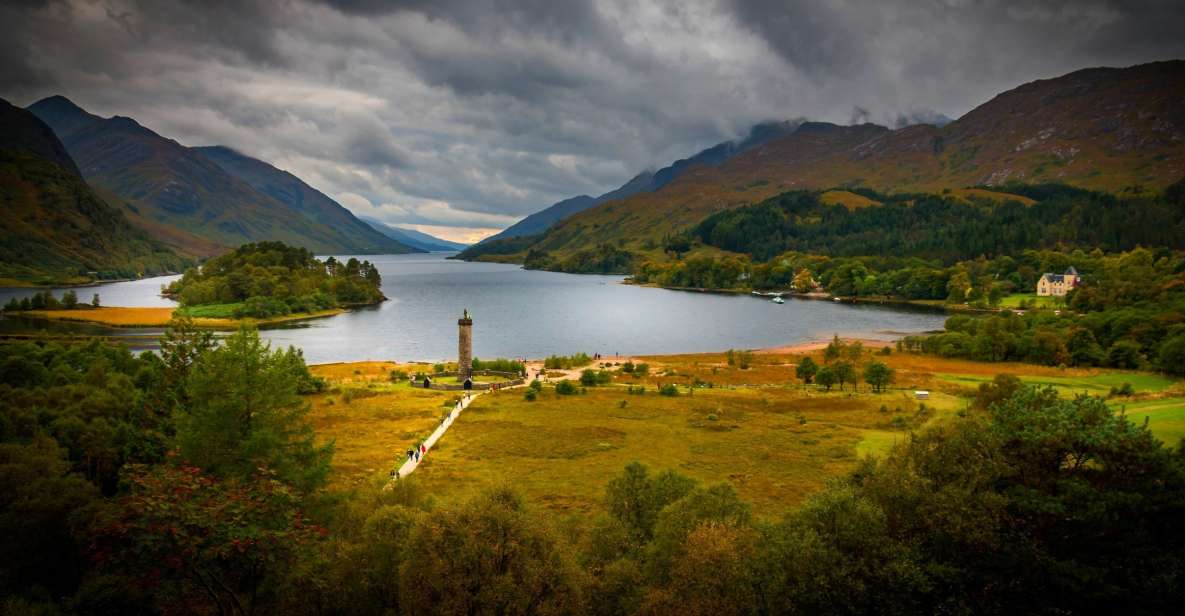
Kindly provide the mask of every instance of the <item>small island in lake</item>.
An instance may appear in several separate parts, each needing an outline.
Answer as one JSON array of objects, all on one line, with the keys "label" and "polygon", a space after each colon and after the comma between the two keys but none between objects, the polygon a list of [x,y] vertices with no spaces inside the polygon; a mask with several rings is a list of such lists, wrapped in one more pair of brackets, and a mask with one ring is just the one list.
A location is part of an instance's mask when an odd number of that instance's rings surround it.
[{"label": "small island in lake", "polygon": [[352,258],[343,263],[331,257],[322,262],[306,249],[289,246],[281,242],[261,242],[243,245],[231,252],[212,259],[201,266],[187,270],[183,276],[162,290],[164,295],[177,300],[181,305],[180,311],[187,316],[199,318],[272,319],[279,317],[310,316],[336,313],[352,306],[376,304],[386,299],[380,290],[381,278],[374,264]]}]

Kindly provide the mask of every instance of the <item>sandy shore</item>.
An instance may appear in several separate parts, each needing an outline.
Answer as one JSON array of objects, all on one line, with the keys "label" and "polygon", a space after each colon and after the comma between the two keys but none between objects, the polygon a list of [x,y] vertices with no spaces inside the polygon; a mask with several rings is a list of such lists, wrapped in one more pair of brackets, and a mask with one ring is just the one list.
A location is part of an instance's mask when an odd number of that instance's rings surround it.
[{"label": "sandy shore", "polygon": [[[760,354],[803,354],[825,349],[831,341],[831,339],[826,339],[788,345],[778,346],[762,349],[755,350],[754,352]],[[895,341],[854,338],[840,338],[844,343],[861,342],[865,348],[879,349],[885,347],[890,347],[895,345]]]}]

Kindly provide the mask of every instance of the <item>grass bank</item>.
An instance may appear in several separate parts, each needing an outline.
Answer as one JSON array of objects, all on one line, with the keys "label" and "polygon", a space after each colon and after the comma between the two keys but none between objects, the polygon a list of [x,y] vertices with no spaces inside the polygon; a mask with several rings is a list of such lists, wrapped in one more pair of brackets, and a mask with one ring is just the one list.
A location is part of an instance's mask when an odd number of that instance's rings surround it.
[{"label": "grass bank", "polygon": [[99,324],[114,327],[163,327],[168,324],[177,310],[182,310],[193,317],[196,325],[205,328],[233,330],[244,324],[260,327],[265,327],[282,323],[332,316],[346,311],[342,309],[334,309],[308,313],[300,313],[280,316],[263,319],[208,316],[200,312],[196,314],[189,309],[179,309],[169,307],[102,307],[98,308],[50,310],[36,310],[13,312],[16,315],[56,320]]}]

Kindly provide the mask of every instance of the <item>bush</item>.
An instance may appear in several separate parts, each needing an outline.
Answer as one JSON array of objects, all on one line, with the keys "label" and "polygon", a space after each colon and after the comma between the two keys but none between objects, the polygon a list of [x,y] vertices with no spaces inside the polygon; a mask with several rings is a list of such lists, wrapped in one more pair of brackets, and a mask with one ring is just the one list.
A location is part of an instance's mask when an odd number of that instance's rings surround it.
[{"label": "bush", "polygon": [[471,364],[472,369],[475,370],[502,372],[509,372],[519,374],[525,373],[526,369],[524,363],[513,360],[502,358],[491,360],[482,360],[474,358]]},{"label": "bush", "polygon": [[543,382],[537,379],[532,381],[528,386],[529,389],[538,392],[542,390]]},{"label": "bush", "polygon": [[561,356],[553,355],[546,358],[544,364],[545,369],[570,369],[585,366],[592,363],[592,358],[585,353],[581,352],[570,356]]},{"label": "bush", "polygon": [[633,362],[627,361],[621,366],[621,372],[629,374],[635,372],[635,366]]},{"label": "bush", "polygon": [[663,385],[659,390],[660,395],[671,397],[675,397],[679,395],[678,387],[674,384],[670,384]]},{"label": "bush", "polygon": [[575,383],[569,380],[561,380],[556,384],[555,388],[557,395],[574,395],[578,393],[578,389],[575,384]]},{"label": "bush", "polygon": [[650,366],[646,363],[639,363],[635,365],[634,372],[635,376],[643,376],[649,373]]},{"label": "bush", "polygon": [[609,384],[612,379],[612,373],[604,370],[599,370],[586,369],[581,373],[580,381],[583,386],[590,387],[600,385]]},{"label": "bush", "polygon": [[535,401],[537,397],[537,390],[535,389],[528,388],[524,395],[524,400],[531,402]]},{"label": "bush", "polygon": [[409,376],[407,372],[403,370],[391,370],[389,373],[389,380],[393,382],[399,382],[403,381],[408,380]]}]

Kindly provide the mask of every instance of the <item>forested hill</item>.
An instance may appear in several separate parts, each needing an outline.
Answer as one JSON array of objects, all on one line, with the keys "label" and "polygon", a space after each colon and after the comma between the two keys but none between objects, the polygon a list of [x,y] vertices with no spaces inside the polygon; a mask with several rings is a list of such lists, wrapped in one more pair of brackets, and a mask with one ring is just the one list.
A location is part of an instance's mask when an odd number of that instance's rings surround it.
[{"label": "forested hill", "polygon": [[296,313],[308,313],[356,305],[373,304],[386,300],[381,291],[381,278],[374,264],[353,258],[342,264],[332,256],[322,263],[307,249],[285,245],[280,242],[262,242],[242,245],[233,251],[210,260],[201,266],[189,269],[166,289],[166,295],[176,298],[187,312],[201,316],[266,318]]},{"label": "forested hill", "polygon": [[1185,174],[1185,61],[1167,61],[1126,68],[1086,69],[1053,79],[1031,82],[999,95],[945,126],[917,125],[894,130],[874,125],[842,126],[824,123],[805,123],[789,135],[771,141],[714,166],[695,166],[661,189],[603,203],[557,223],[537,239],[502,252],[523,258],[529,250],[569,255],[605,244],[631,251],[653,253],[664,238],[687,230],[717,211],[753,204],[793,189],[862,186],[884,192],[932,193],[975,186],[1054,182],[1113,193],[1155,194]]},{"label": "forested hill", "polygon": [[[407,248],[373,231],[346,211],[321,203],[298,208],[253,187],[200,152],[158,134],[127,117],[101,118],[87,112],[62,96],[52,96],[36,103],[28,108],[53,129],[89,183],[125,202],[130,211],[150,222],[145,227],[167,242],[170,227],[227,246],[262,240],[279,240],[323,253],[368,254],[408,252]],[[309,194],[296,194],[311,200]]]},{"label": "forested hill", "polygon": [[182,270],[187,261],[131,225],[121,212],[108,206],[80,176],[77,167],[51,129],[31,113],[0,100],[0,226],[0,279],[43,284],[83,282],[98,279],[126,278]]}]

